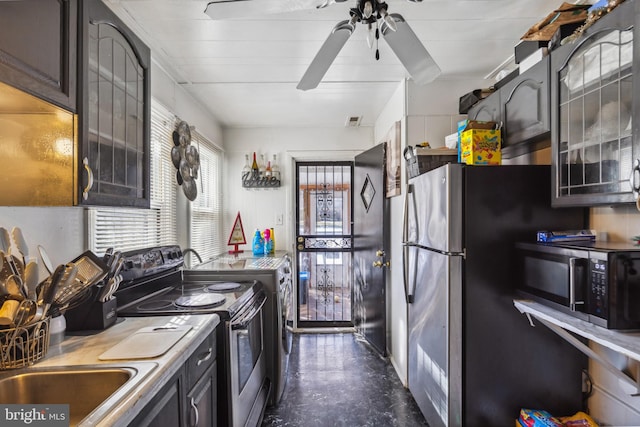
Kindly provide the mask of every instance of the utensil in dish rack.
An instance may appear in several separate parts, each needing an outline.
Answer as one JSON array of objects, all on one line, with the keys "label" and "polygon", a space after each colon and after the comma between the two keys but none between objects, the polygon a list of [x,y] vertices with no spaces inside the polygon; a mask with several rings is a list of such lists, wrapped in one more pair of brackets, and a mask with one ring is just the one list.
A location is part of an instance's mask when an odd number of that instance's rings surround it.
[{"label": "utensil in dish rack", "polygon": [[12,255],[11,248],[11,239],[9,231],[5,227],[0,227],[0,249],[4,255],[7,262],[13,274],[18,275],[22,280],[24,272],[24,264],[16,257]]},{"label": "utensil in dish rack", "polygon": [[13,227],[11,234],[18,250],[22,257],[22,262],[25,267],[30,260],[28,246],[25,239],[21,229],[18,227]]},{"label": "utensil in dish rack", "polygon": [[38,251],[41,258],[46,269],[49,273],[50,275],[54,273],[54,268],[48,254],[43,246],[39,245],[38,246]]}]

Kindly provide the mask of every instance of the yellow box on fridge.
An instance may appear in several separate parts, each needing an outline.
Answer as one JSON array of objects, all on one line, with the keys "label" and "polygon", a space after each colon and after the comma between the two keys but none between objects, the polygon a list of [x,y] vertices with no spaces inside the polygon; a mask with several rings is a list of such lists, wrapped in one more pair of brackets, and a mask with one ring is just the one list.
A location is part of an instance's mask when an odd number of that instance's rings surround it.
[{"label": "yellow box on fridge", "polygon": [[501,131],[492,129],[470,129],[462,132],[460,138],[460,143],[461,163],[472,165],[501,165]]}]

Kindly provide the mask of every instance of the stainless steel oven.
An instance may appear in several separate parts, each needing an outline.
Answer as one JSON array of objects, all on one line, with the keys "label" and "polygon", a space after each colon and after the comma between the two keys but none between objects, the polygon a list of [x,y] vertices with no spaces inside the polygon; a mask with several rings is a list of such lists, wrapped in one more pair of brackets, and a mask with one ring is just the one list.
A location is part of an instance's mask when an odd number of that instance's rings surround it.
[{"label": "stainless steel oven", "polygon": [[119,317],[211,313],[220,315],[221,325],[217,331],[218,425],[232,427],[256,427],[260,425],[270,393],[271,383],[266,374],[266,355],[264,338],[266,294],[261,283],[253,279],[236,275],[214,274],[202,274],[195,277],[185,275],[182,269],[183,261],[181,249],[175,245],[134,251],[124,253],[125,261],[122,273],[124,280],[116,294]]},{"label": "stainless steel oven", "polygon": [[211,260],[184,271],[184,280],[201,280],[205,277],[212,276],[216,277],[221,275],[228,278],[232,277],[257,280],[262,284],[268,300],[264,306],[265,319],[264,324],[264,345],[266,352],[266,362],[267,376],[271,383],[270,405],[278,405],[284,392],[288,371],[288,365],[292,344],[293,322],[293,298],[291,260],[287,253],[283,251],[277,251],[273,256],[254,256],[250,253],[232,254],[225,254],[215,257]]},{"label": "stainless steel oven", "polygon": [[232,407],[232,427],[244,427],[246,420],[261,419],[261,411],[266,401],[266,395],[264,401],[257,401],[256,399],[263,384],[266,371],[263,332],[264,315],[263,308],[266,298],[263,293],[260,298],[247,305],[235,318],[229,320],[229,324],[226,328],[229,341],[231,398],[234,403]]}]

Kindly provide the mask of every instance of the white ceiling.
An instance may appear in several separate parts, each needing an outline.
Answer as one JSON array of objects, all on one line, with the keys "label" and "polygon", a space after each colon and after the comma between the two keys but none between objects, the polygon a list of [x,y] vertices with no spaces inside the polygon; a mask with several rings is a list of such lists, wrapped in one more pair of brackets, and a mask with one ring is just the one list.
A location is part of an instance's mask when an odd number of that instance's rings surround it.
[{"label": "white ceiling", "polygon": [[[372,126],[384,106],[407,73],[383,39],[379,40],[380,60],[376,61],[366,42],[367,28],[360,23],[316,89],[305,91],[295,89],[299,80],[336,23],[349,18],[349,8],[354,7],[357,0],[349,0],[326,8],[225,20],[214,20],[204,13],[208,1],[196,0],[106,0],[107,4],[151,47],[154,59],[196,98],[200,100],[225,127],[333,127],[344,126],[348,116],[362,116],[361,126]],[[561,0],[427,0],[413,4],[405,0],[387,0],[389,12],[401,14],[443,71],[439,79],[482,79],[513,54],[514,47],[526,31],[561,4]],[[237,3],[251,15],[267,0],[249,0]],[[457,98],[463,94],[450,94]]]}]

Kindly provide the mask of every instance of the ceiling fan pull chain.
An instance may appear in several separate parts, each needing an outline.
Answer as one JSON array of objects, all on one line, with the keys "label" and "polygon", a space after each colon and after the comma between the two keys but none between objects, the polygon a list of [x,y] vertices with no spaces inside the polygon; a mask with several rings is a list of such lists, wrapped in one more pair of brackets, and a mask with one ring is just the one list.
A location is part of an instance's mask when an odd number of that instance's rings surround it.
[{"label": "ceiling fan pull chain", "polygon": [[376,60],[379,60],[380,56],[378,47],[379,39],[379,28],[377,20],[376,23],[376,30],[375,34],[376,44],[376,55],[375,53]]}]

